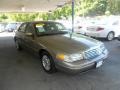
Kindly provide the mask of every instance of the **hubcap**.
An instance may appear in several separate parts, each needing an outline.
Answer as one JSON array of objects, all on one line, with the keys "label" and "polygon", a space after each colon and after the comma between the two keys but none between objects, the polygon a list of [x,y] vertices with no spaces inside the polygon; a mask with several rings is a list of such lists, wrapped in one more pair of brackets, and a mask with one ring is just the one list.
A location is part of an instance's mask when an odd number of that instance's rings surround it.
[{"label": "hubcap", "polygon": [[114,34],[113,33],[109,33],[108,38],[108,40],[112,40],[114,38]]},{"label": "hubcap", "polygon": [[45,69],[45,70],[49,71],[50,69],[50,60],[48,56],[47,55],[43,55],[42,60],[42,64]]}]

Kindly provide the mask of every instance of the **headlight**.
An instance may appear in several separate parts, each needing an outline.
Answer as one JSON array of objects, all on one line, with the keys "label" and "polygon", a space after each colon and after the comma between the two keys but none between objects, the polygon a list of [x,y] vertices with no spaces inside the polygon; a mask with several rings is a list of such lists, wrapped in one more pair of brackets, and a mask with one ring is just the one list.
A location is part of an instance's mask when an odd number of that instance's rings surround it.
[{"label": "headlight", "polygon": [[83,59],[83,55],[81,54],[75,54],[67,55],[61,54],[57,54],[56,57],[57,59],[68,62],[72,62],[77,61]]}]

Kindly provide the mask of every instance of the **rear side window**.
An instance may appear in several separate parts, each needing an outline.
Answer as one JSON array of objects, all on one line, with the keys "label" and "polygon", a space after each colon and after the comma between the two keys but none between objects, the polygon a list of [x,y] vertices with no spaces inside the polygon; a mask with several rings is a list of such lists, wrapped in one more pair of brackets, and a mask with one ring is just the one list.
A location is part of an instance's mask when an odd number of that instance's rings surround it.
[{"label": "rear side window", "polygon": [[26,28],[25,34],[26,33],[34,33],[33,28],[31,24],[28,24]]},{"label": "rear side window", "polygon": [[35,25],[35,29],[36,29],[38,33],[45,32],[44,25],[46,24],[42,23],[38,23],[36,24]]},{"label": "rear side window", "polygon": [[25,31],[27,24],[25,23],[20,26],[18,31],[21,32],[25,32]]}]

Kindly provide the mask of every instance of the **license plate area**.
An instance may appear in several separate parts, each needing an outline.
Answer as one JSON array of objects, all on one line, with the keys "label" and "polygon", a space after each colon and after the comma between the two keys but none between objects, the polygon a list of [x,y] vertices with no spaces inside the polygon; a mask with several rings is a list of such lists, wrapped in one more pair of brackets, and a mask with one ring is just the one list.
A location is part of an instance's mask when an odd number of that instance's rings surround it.
[{"label": "license plate area", "polygon": [[96,63],[96,68],[99,68],[101,65],[102,67],[103,61],[99,61],[97,62]]}]

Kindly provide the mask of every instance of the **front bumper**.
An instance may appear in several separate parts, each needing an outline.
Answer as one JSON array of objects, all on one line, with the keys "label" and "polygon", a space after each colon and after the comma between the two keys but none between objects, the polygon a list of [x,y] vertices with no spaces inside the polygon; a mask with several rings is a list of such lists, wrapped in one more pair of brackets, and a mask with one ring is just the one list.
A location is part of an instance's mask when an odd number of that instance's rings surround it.
[{"label": "front bumper", "polygon": [[[56,68],[62,71],[69,73],[76,73],[86,71],[90,69],[97,68],[97,63],[101,61],[103,61],[107,58],[108,54],[108,52],[106,49],[105,52],[96,58],[95,58],[91,60],[84,60],[76,61],[71,63],[65,62],[58,63],[56,64]],[[99,68],[101,66],[100,64]]]}]

